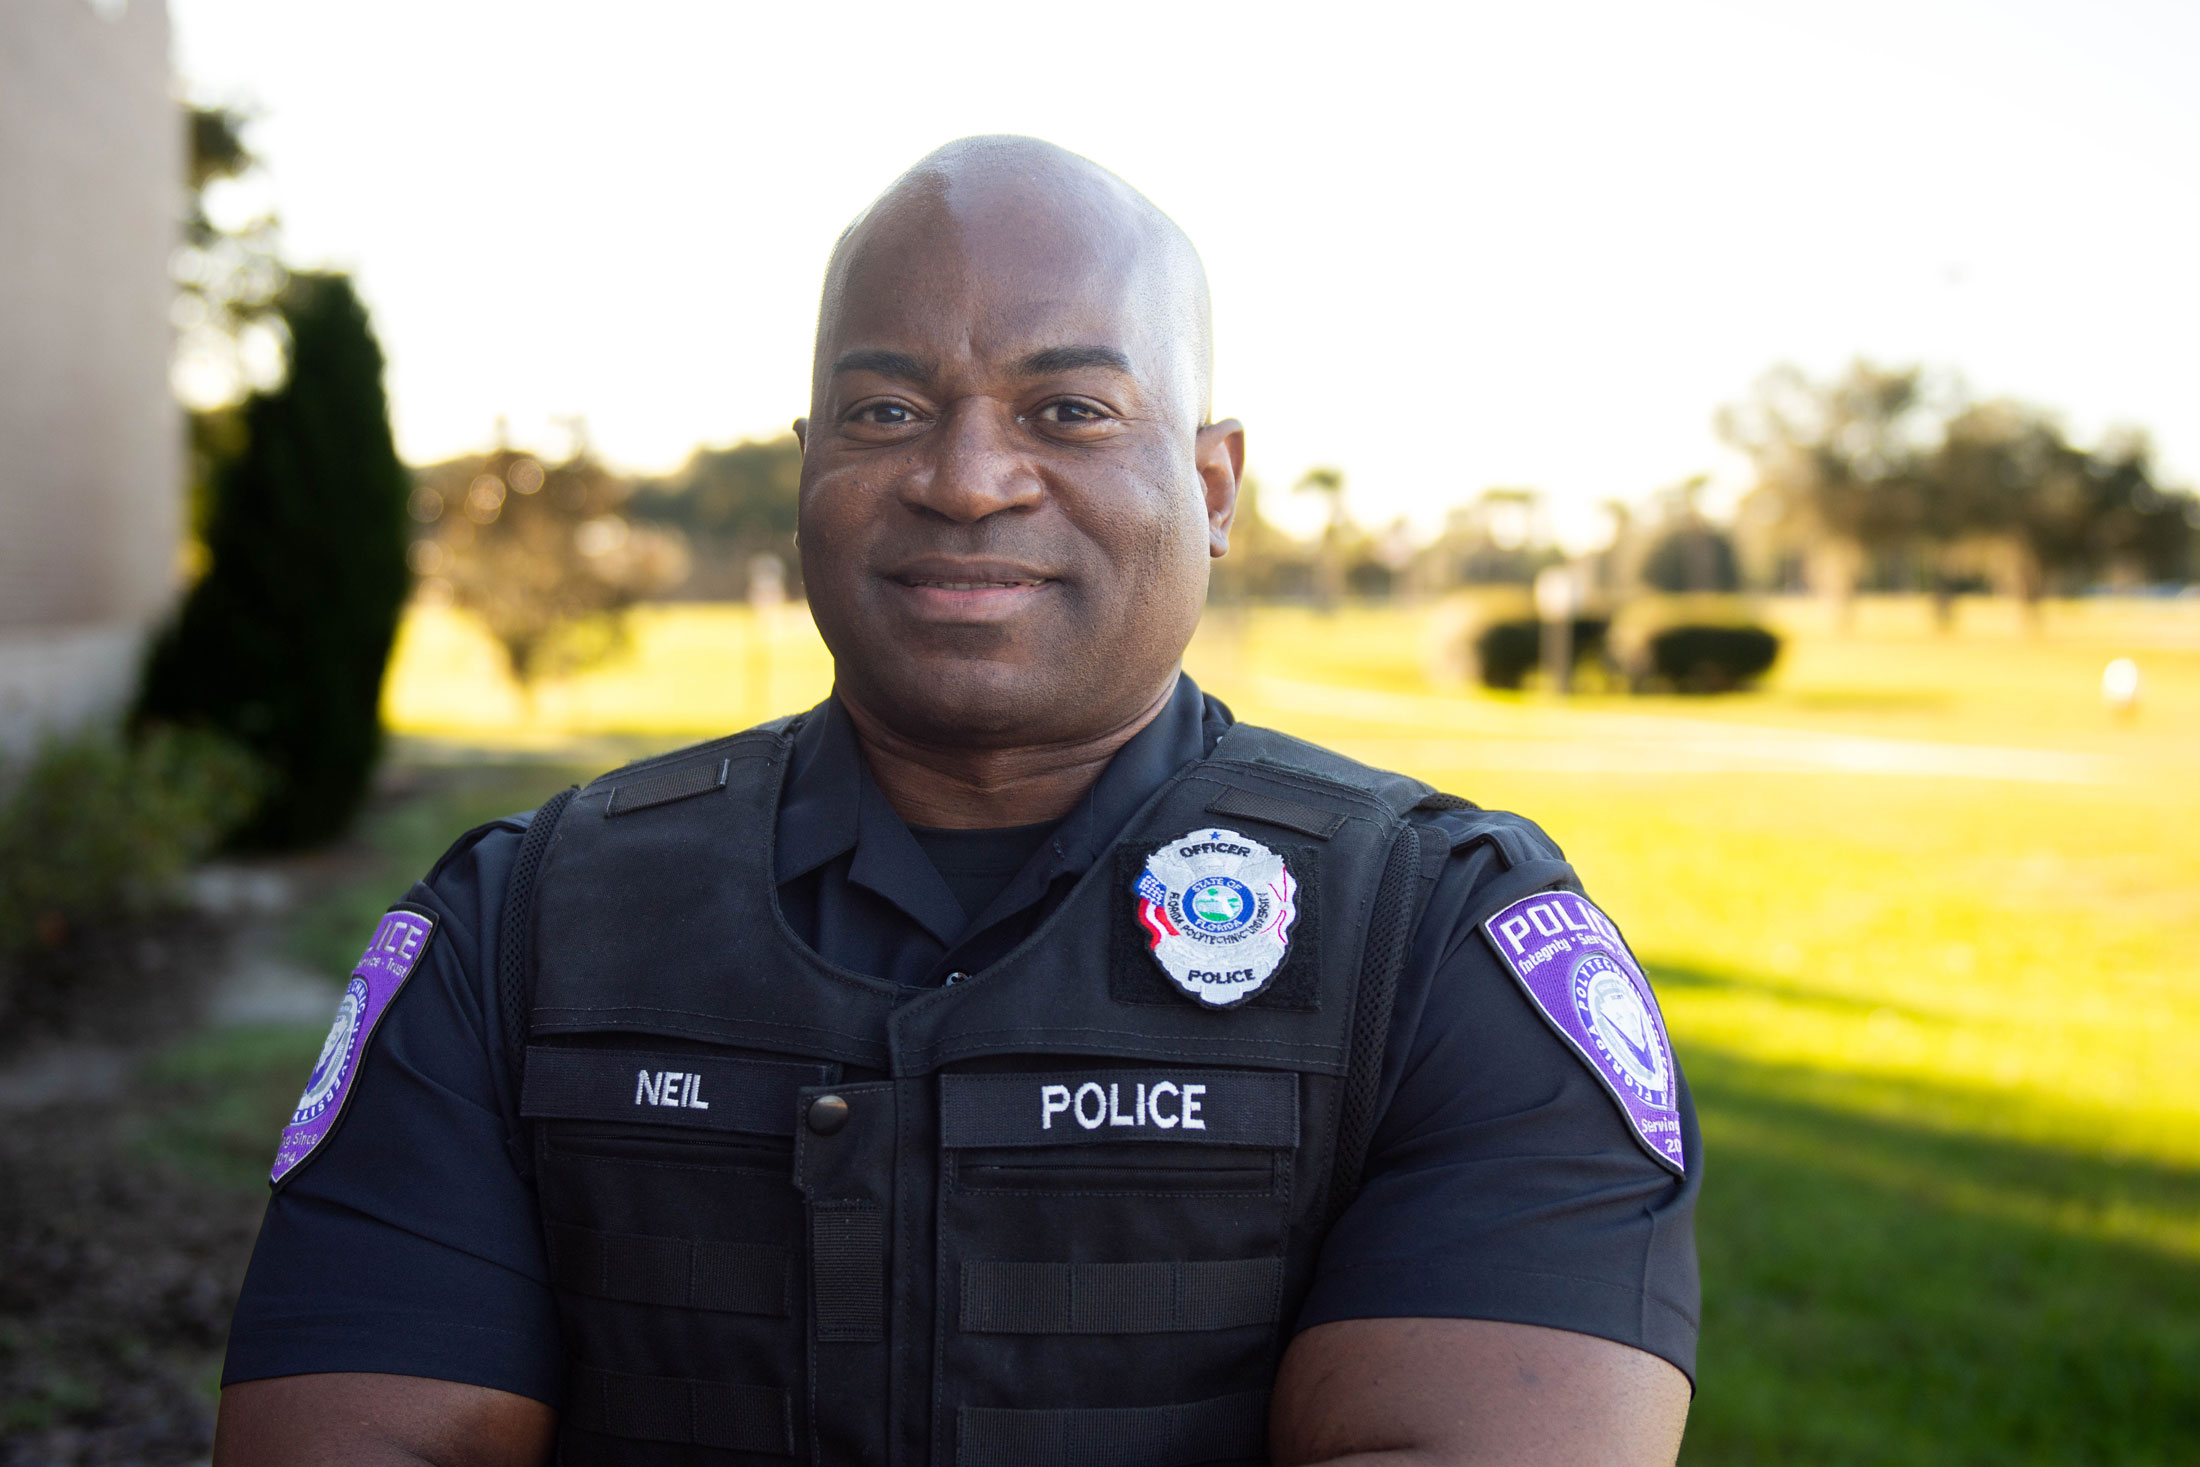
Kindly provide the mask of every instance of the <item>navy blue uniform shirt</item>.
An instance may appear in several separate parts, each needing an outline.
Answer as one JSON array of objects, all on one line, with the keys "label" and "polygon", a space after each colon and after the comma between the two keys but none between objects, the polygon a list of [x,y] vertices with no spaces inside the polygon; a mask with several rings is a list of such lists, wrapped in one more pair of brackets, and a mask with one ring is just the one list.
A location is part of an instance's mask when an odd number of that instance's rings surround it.
[{"label": "navy blue uniform shirt", "polygon": [[[1653,1352],[1693,1375],[1699,1294],[1692,1222],[1702,1151],[1684,1082],[1679,1104],[1689,1175],[1679,1179],[1647,1156],[1597,1077],[1544,1023],[1477,930],[1497,856],[1485,842],[1455,853],[1425,910],[1399,983],[1364,1187],[1327,1239],[1298,1328],[1354,1317],[1456,1317],[1512,1321],[1597,1335]],[[524,818],[494,822],[461,839],[407,899],[439,916],[439,931],[372,1038],[341,1125],[270,1201],[234,1319],[223,1383],[303,1373],[357,1371],[423,1376],[486,1386],[558,1403],[564,1357],[533,1196],[508,1149],[517,1111],[494,988],[497,920]],[[1013,948],[1107,849],[1130,815],[1180,767],[1212,750],[1231,716],[1184,677],[1159,717],[1121,750],[1077,808],[1051,827],[1002,833],[1030,853],[998,889],[967,839],[911,832],[873,782],[845,713],[833,699],[802,718],[776,824],[779,898],[793,929],[831,962],[909,985],[933,985],[985,966]]]}]

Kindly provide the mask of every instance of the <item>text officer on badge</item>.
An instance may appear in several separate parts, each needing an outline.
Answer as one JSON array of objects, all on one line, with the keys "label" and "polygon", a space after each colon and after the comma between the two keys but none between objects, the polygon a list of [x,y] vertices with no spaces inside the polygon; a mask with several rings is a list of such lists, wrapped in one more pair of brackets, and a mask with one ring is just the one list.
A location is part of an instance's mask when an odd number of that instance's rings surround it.
[{"label": "text officer on badge", "polygon": [[[1208,286],[1189,240],[1121,179],[1043,142],[995,137],[954,143],[916,164],[846,231],[828,265],[803,444],[799,543],[812,613],[836,660],[833,696],[811,711],[636,765],[462,838],[373,934],[281,1146],[225,1369],[217,1463],[893,1464],[983,1467],[1158,1467],[1211,1462],[1671,1463],[1690,1397],[1699,1304],[1691,1220],[1701,1159],[1692,1108],[1653,996],[1617,927],[1536,826],[1234,718],[1179,671],[1237,503],[1244,432],[1209,416]],[[1393,431],[1439,431],[1443,383],[1401,384]]]}]

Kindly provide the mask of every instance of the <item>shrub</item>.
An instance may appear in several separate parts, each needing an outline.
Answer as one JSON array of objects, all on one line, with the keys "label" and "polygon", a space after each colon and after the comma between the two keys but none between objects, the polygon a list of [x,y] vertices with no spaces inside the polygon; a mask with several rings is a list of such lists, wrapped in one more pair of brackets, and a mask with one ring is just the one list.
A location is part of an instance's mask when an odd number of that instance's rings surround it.
[{"label": "shrub", "polygon": [[1729,691],[1748,686],[1772,667],[1780,648],[1778,636],[1758,626],[1682,624],[1665,628],[1651,635],[1647,643],[1649,671],[1656,680],[1683,692],[1704,693]]},{"label": "shrub", "polygon": [[149,917],[175,900],[181,877],[192,863],[212,850],[251,809],[264,777],[256,761],[238,745],[210,732],[157,728],[130,744],[107,730],[49,739],[19,766],[0,771],[0,1009],[7,1007],[8,971],[20,958],[60,948],[80,931],[123,925]]},{"label": "shrub", "polygon": [[1731,537],[1716,529],[1700,525],[1683,525],[1664,532],[1650,547],[1640,572],[1644,584],[1666,593],[1730,593],[1738,591],[1741,583],[1738,560]]},{"label": "shrub", "polygon": [[[1541,623],[1533,619],[1509,619],[1486,623],[1473,642],[1481,685],[1494,689],[1518,690],[1528,674],[1541,666]],[[1602,660],[1604,653],[1608,620],[1600,617],[1580,617],[1572,623],[1572,651],[1575,667]]]},{"label": "shrub", "polygon": [[364,308],[343,276],[293,275],[278,304],[291,343],[289,377],[278,390],[254,395],[241,409],[243,448],[213,473],[204,534],[209,567],[151,653],[133,722],[207,726],[242,744],[262,761],[269,776],[263,798],[238,836],[248,844],[289,848],[329,837],[348,823],[364,796],[380,746],[379,703],[384,668],[407,590],[405,505],[410,485],[392,444],[381,380],[383,361]]}]

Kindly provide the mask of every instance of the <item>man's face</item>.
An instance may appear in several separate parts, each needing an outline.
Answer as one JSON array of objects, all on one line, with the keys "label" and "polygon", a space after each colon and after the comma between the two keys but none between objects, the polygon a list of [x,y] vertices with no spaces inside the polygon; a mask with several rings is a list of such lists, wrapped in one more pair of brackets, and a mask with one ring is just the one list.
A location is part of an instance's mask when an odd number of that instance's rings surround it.
[{"label": "man's face", "polygon": [[899,202],[854,247],[822,329],[812,415],[805,425],[799,536],[811,609],[835,660],[841,696],[905,737],[972,747],[1027,746],[1097,737],[1138,716],[1166,686],[1201,612],[1210,554],[1220,554],[1234,500],[1241,441],[1234,424],[1199,427],[1200,362],[1167,289],[1132,241],[1093,244],[1048,221],[956,213],[942,198]]}]

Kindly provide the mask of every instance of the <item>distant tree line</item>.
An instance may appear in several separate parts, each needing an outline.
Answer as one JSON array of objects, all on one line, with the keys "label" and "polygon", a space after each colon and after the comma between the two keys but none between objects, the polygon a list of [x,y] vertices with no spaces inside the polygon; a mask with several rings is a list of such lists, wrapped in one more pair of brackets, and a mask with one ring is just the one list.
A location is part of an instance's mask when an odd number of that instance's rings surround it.
[{"label": "distant tree line", "polygon": [[692,569],[676,594],[693,599],[737,599],[749,596],[751,577],[763,569],[759,556],[777,563],[769,572],[790,594],[800,595],[800,566],[794,547],[802,454],[796,438],[790,435],[742,442],[723,448],[699,448],[675,474],[639,483],[627,510],[637,520],[680,532],[687,544]]},{"label": "distant tree line", "polygon": [[2136,429],[2111,433],[2089,448],[2074,444],[2051,412],[2009,399],[1978,401],[1917,367],[1884,368],[1860,361],[1834,380],[1814,381],[1794,367],[1776,368],[1720,420],[1721,433],[1754,461],[1758,483],[1743,508],[1738,530],[1783,580],[1807,578],[1840,593],[1856,587],[1929,590],[1941,595],[1988,586],[2030,600],[2094,587],[2192,581],[2195,574],[2200,498],[2160,483],[2148,438]]}]

